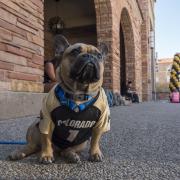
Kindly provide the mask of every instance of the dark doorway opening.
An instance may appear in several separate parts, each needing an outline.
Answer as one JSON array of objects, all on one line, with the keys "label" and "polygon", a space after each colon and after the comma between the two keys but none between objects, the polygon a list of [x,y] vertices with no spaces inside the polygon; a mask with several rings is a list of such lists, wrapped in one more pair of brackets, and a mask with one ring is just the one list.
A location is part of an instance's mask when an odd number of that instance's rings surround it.
[{"label": "dark doorway opening", "polygon": [[[95,5],[94,0],[69,0],[65,1],[57,0],[44,0],[44,57],[45,61],[52,61],[54,70],[51,68],[51,74],[53,74],[53,77],[55,76],[57,67],[59,66],[60,58],[55,58],[56,52],[54,44],[54,41],[57,34],[61,34],[66,37],[70,44],[78,43],[82,43],[91,44],[97,46],[97,41],[96,20],[96,16]],[[55,78],[51,78],[48,79],[47,85],[51,84],[53,85],[52,81],[54,82]],[[46,66],[49,68],[44,68],[47,74],[48,70],[46,70],[53,66]]]},{"label": "dark doorway opening", "polygon": [[45,50],[45,60],[49,60],[53,58],[54,54],[53,43],[55,34],[52,34],[50,31],[49,24],[49,20],[54,17],[60,17],[64,23],[64,27],[61,33],[63,35],[67,38],[70,44],[79,43],[84,43],[91,44],[96,46],[97,44],[96,20],[96,18],[95,5],[93,0],[77,0],[59,1],[55,0],[49,1],[51,0],[45,0],[44,3],[44,14],[45,18],[44,23],[44,28]]},{"label": "dark doorway opening", "polygon": [[125,44],[124,35],[122,27],[122,25],[120,25],[120,83],[121,91],[121,95],[124,96],[126,92],[126,61],[125,48]]}]

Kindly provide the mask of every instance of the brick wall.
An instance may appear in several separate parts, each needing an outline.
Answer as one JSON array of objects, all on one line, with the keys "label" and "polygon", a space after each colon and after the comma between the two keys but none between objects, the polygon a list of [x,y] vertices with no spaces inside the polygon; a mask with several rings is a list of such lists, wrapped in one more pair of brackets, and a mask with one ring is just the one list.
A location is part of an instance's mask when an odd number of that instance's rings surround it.
[{"label": "brick wall", "polygon": [[43,37],[44,39],[43,26],[43,0],[26,0],[28,1],[20,0],[1,0],[0,3],[0,82],[0,90],[8,91],[12,91],[43,92],[43,78],[44,44]]},{"label": "brick wall", "polygon": [[106,61],[105,67],[104,82],[104,86],[109,89],[111,89],[116,92],[119,92],[120,88],[120,29],[120,23],[122,23],[122,27],[125,35],[126,54],[127,80],[132,80],[134,87],[138,92],[141,97],[141,91],[142,87],[141,80],[142,76],[141,71],[141,35],[140,37],[141,29],[142,17],[137,5],[136,1],[128,0],[120,0],[122,1],[116,0],[112,1],[104,0],[99,1],[97,0],[95,4],[96,5],[97,27],[97,31],[98,41],[100,42],[102,41],[108,44],[110,52],[109,56]]},{"label": "brick wall", "polygon": [[[126,80],[132,80],[134,88],[143,99],[147,100],[151,90],[149,81],[150,77],[150,71],[151,67],[149,63],[150,59],[149,36],[151,19],[149,11],[153,12],[153,8],[149,8],[149,0],[94,0],[94,8],[95,12],[93,13],[93,7],[89,8],[90,10],[88,20],[80,20],[76,18],[77,27],[81,27],[82,23],[89,23],[85,25],[95,25],[95,21],[96,19],[97,43],[104,42],[109,46],[109,54],[105,63],[104,82],[104,88],[112,89],[115,92],[120,92],[120,23],[122,26],[125,42],[126,68]],[[41,92],[43,91],[43,72],[44,50],[44,16],[43,12],[44,0],[1,0],[0,5],[0,82],[0,90],[22,91]],[[51,56],[52,47],[46,47],[46,57]],[[68,26],[72,25],[72,28],[75,24],[75,21],[68,21]],[[52,37],[47,33],[46,38],[52,41]],[[65,20],[70,15],[65,11]],[[86,5],[83,0],[79,0],[84,6]],[[96,34],[93,38],[93,42],[95,42]],[[88,0],[89,4],[92,5],[92,1]],[[47,8],[51,8],[51,6],[47,6]],[[51,9],[53,15],[54,11]],[[78,13],[80,11],[74,11]]]},{"label": "brick wall", "polygon": [[167,58],[165,59],[161,59],[157,61],[156,70],[156,92],[161,94],[162,93],[166,94],[165,93],[169,94],[170,91],[169,90],[170,74],[171,69],[173,61],[173,58]]},{"label": "brick wall", "polygon": [[112,72],[113,66],[113,40],[112,35],[113,31],[112,24],[112,6],[110,0],[98,1],[100,0],[95,0],[96,17],[97,35],[97,39],[98,43],[103,42],[107,45],[109,50],[109,54],[105,62],[105,66],[104,81],[104,87],[109,89],[113,89],[113,70]]},{"label": "brick wall", "polygon": [[154,81],[152,72],[153,64],[152,62],[154,57],[154,49],[155,48],[151,49],[150,44],[150,31],[154,31],[155,27],[154,26],[154,0],[150,1],[144,0],[138,0],[143,16],[143,21],[141,27],[141,50],[142,68],[142,75],[143,73],[142,80],[142,85],[143,87],[142,92],[142,96],[143,100],[151,100],[152,98],[153,85]]}]

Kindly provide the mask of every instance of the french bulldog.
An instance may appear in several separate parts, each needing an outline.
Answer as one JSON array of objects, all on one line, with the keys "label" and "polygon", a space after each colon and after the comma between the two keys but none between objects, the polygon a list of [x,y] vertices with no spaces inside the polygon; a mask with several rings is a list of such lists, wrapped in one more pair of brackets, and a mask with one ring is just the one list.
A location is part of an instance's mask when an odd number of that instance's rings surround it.
[{"label": "french bulldog", "polygon": [[27,145],[23,148],[14,152],[9,155],[9,160],[17,160],[22,159],[36,152],[40,151],[40,162],[46,164],[52,163],[54,160],[54,150],[58,149],[61,156],[65,157],[69,162],[76,163],[80,162],[79,152],[85,149],[88,141],[90,140],[89,160],[96,162],[102,161],[103,155],[100,149],[100,139],[103,133],[110,130],[110,113],[106,96],[102,86],[103,81],[104,61],[109,50],[105,44],[101,43],[98,49],[94,46],[81,43],[77,43],[72,45],[69,44],[65,37],[61,36],[59,43],[59,49],[62,54],[62,59],[57,71],[58,82],[46,96],[43,100],[40,120],[33,123],[28,129],[26,137],[27,141]]}]

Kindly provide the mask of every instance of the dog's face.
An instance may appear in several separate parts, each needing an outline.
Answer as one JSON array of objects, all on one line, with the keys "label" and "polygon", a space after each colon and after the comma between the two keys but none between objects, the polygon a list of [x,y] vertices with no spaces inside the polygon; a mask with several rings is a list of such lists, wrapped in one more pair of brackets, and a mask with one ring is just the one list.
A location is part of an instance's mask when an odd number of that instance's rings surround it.
[{"label": "dog's face", "polygon": [[104,59],[108,52],[107,47],[103,44],[101,44],[100,49],[98,49],[94,46],[81,43],[75,43],[77,44],[67,46],[66,42],[62,59],[59,70],[59,74],[60,82],[65,90],[70,91],[73,93],[81,93],[96,92],[102,85],[103,79],[104,63]]}]

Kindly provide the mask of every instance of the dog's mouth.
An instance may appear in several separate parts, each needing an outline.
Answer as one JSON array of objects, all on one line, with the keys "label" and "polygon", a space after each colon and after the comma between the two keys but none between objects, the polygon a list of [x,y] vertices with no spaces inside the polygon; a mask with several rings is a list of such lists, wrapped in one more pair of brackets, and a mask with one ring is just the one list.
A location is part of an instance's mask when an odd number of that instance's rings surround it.
[{"label": "dog's mouth", "polygon": [[100,80],[100,68],[98,60],[93,55],[89,54],[84,54],[80,56],[79,56],[73,65],[72,65],[70,73],[70,78],[81,83],[92,83],[96,82]]}]

